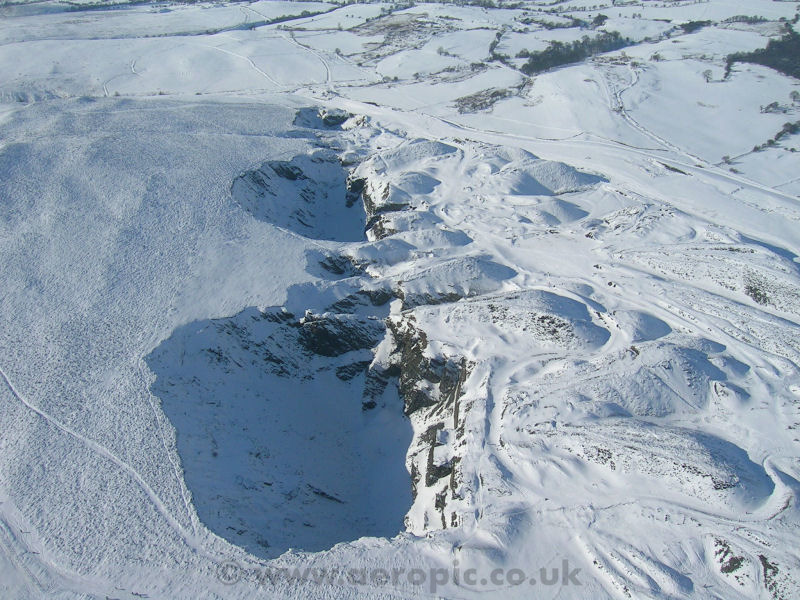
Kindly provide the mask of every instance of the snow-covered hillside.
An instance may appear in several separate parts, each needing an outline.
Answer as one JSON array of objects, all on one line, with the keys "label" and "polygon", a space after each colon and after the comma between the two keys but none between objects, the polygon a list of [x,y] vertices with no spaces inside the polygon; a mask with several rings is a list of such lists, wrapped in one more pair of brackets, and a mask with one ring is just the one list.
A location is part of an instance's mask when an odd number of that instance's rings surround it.
[{"label": "snow-covered hillside", "polygon": [[123,2],[43,0],[0,5],[0,598],[33,598],[727,598],[791,599],[800,596],[800,158],[800,84],[795,74],[798,2],[770,0],[647,1],[597,5],[581,0],[470,5],[307,2]]}]

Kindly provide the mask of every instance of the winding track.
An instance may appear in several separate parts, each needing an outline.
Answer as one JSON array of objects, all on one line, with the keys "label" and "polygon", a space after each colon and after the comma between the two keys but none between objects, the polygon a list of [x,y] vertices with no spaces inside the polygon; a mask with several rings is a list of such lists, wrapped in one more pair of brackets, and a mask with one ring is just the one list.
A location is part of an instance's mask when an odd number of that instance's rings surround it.
[{"label": "winding track", "polygon": [[247,61],[251,68],[279,89],[279,91],[286,90],[286,86],[275,79],[265,71],[258,67],[250,57],[233,52],[217,46],[202,44],[202,46],[227,54],[243,60]]},{"label": "winding track", "polygon": [[196,552],[205,554],[205,550],[193,532],[188,532],[171,514],[161,499],[156,493],[136,470],[102,445],[67,426],[43,410],[30,403],[15,387],[1,367],[0,370],[0,377],[13,396],[28,409],[40,417],[53,427],[75,439],[92,451],[108,460],[132,477],[137,484],[148,497],[158,512],[189,548]]}]

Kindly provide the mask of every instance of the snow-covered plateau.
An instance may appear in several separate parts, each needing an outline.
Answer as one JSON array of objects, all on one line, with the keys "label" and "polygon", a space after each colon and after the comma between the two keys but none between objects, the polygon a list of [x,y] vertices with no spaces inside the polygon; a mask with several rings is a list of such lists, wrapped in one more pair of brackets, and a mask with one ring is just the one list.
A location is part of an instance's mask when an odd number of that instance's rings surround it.
[{"label": "snow-covered plateau", "polygon": [[798,0],[484,0],[457,4],[254,1],[0,0],[0,599],[435,599],[800,599],[800,6]]}]

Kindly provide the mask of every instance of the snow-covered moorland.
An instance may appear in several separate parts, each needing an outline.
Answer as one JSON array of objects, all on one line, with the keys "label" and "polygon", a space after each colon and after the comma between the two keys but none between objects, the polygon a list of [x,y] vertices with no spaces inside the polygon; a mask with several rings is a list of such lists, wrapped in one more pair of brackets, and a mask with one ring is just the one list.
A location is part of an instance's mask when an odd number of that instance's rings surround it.
[{"label": "snow-covered moorland", "polygon": [[800,596],[800,507],[800,83],[797,76],[798,2],[770,0],[649,1],[596,4],[595,0],[447,3],[0,1],[0,598],[625,598],[790,599]]}]

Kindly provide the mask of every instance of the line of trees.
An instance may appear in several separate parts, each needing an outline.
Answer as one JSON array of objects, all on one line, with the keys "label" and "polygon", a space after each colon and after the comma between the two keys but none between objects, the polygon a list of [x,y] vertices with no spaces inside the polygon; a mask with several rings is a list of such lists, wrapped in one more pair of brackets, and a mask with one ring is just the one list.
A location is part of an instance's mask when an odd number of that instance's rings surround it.
[{"label": "line of trees", "polygon": [[520,69],[527,75],[532,75],[559,66],[580,62],[591,56],[619,49],[630,45],[630,39],[622,36],[619,32],[613,32],[603,33],[593,38],[585,35],[579,40],[568,43],[553,41],[545,50],[537,52],[521,51],[516,57],[529,59]]},{"label": "line of trees", "polygon": [[800,121],[792,123],[790,122],[785,123],[780,131],[777,132],[774,137],[768,140],[763,144],[754,146],[753,152],[758,152],[767,148],[776,146],[777,144],[782,138],[800,133]]},{"label": "line of trees", "polygon": [[707,26],[711,25],[711,21],[706,20],[704,21],[690,21],[686,23],[679,25],[685,33],[692,33]]},{"label": "line of trees", "polygon": [[787,26],[785,35],[777,40],[770,40],[766,48],[747,53],[743,52],[732,54],[727,57],[726,77],[729,75],[733,64],[737,62],[745,62],[763,65],[774,69],[782,73],[800,79],[800,35],[792,28]]}]

